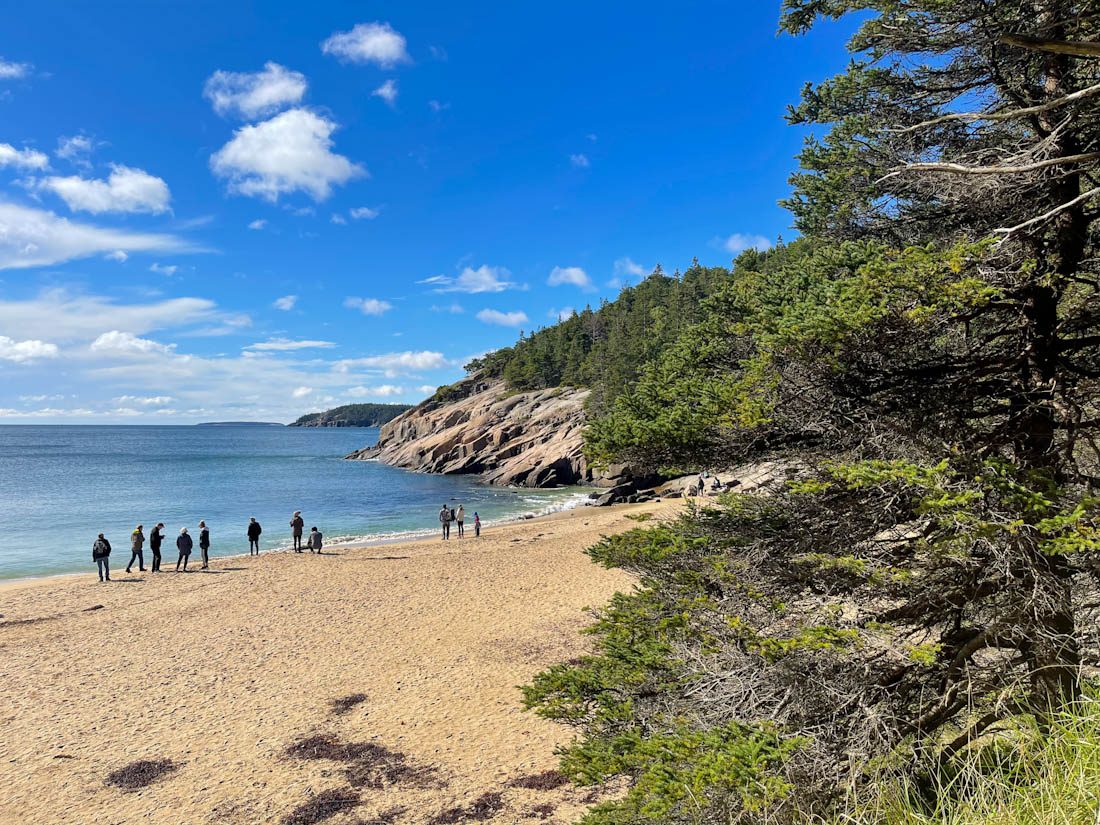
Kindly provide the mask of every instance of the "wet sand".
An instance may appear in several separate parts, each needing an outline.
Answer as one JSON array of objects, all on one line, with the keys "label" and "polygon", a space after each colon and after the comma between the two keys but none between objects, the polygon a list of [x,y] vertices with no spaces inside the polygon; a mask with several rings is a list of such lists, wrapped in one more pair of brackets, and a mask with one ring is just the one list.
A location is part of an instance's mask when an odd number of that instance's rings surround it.
[{"label": "wet sand", "polygon": [[[522,711],[517,687],[546,666],[586,653],[584,606],[598,606],[633,583],[625,573],[595,566],[582,551],[604,535],[637,526],[628,513],[672,513],[679,503],[669,502],[581,509],[483,531],[481,539],[424,540],[356,548],[333,548],[323,556],[280,553],[215,559],[209,571],[174,573],[175,554],[165,554],[165,573],[124,574],[129,549],[112,553],[114,583],[99,584],[91,561],[86,575],[5,583],[0,594],[0,822],[30,825],[98,825],[139,823],[242,825],[320,821],[335,825],[466,821],[475,814],[487,823],[573,822],[585,808],[588,791],[567,786],[547,789],[514,787],[515,781],[556,767],[555,746],[569,742],[572,731]],[[139,760],[169,760],[174,768],[145,787],[128,791],[107,783],[108,774]],[[320,796],[343,809],[321,820],[299,808]],[[356,694],[366,699],[339,713],[332,702]],[[289,754],[288,749],[314,735],[322,737]]]}]

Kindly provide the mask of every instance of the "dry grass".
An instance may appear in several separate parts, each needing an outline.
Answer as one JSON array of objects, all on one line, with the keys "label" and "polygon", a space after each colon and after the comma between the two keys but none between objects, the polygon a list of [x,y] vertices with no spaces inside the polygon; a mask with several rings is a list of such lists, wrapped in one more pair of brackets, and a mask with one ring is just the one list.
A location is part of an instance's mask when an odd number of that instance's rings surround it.
[{"label": "dry grass", "polygon": [[106,780],[108,784],[127,790],[136,790],[146,787],[161,777],[178,769],[179,766],[170,760],[141,760],[133,762],[108,774]]},{"label": "dry grass", "polygon": [[535,790],[552,790],[568,784],[569,780],[559,771],[551,769],[537,774],[528,775],[514,779],[509,784],[513,787]]},{"label": "dry grass", "polygon": [[453,825],[457,823],[472,821],[484,821],[490,819],[505,807],[502,796],[499,792],[488,792],[483,794],[467,806],[456,806],[445,810],[428,821],[427,825]]},{"label": "dry grass", "polygon": [[282,819],[282,825],[314,825],[327,819],[341,812],[358,806],[362,804],[360,797],[357,793],[349,789],[330,789],[314,796],[296,808]]}]

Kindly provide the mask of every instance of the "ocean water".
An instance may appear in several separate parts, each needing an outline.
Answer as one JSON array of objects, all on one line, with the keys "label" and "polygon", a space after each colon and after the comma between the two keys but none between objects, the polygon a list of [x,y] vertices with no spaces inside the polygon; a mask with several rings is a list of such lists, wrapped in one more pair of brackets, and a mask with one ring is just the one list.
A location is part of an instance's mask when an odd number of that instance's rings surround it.
[{"label": "ocean water", "polygon": [[165,524],[164,566],[175,567],[175,535],[186,525],[196,541],[192,562],[197,564],[197,524],[203,518],[211,531],[213,557],[247,553],[246,525],[253,515],[262,524],[261,549],[284,549],[291,543],[289,521],[294,510],[301,510],[307,527],[318,526],[328,545],[434,534],[438,529],[437,514],[443,503],[465,505],[469,530],[476,510],[485,524],[572,507],[585,497],[581,489],[533,490],[488,486],[471,477],[426,475],[367,461],[344,461],[342,456],[377,441],[378,429],[253,426],[0,426],[0,580],[86,571],[94,575],[91,546],[100,531],[112,542],[112,567],[124,568],[130,557],[129,534],[138,523],[144,524],[146,537],[158,521]]}]

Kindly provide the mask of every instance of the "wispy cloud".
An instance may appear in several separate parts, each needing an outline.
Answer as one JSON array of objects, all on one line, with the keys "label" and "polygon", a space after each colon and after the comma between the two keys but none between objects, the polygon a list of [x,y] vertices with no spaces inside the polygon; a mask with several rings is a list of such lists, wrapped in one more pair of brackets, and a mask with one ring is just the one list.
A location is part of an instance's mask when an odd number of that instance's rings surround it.
[{"label": "wispy cloud", "polygon": [[528,316],[522,311],[503,312],[492,309],[483,309],[476,314],[477,319],[488,324],[498,325],[510,327],[518,327],[528,322]]},{"label": "wispy cloud", "polygon": [[6,60],[0,57],[0,79],[17,79],[25,77],[32,71],[33,65],[29,63],[19,63]]},{"label": "wispy cloud", "polygon": [[358,23],[351,31],[334,33],[321,44],[322,52],[350,62],[359,63],[373,63],[383,68],[391,68],[399,64],[412,62],[406,47],[406,39],[387,22]]},{"label": "wispy cloud", "polygon": [[386,80],[383,84],[371,92],[371,96],[379,97],[388,105],[392,107],[395,105],[398,94],[397,82],[392,78]]},{"label": "wispy cloud", "polygon": [[476,269],[466,266],[457,278],[439,275],[417,281],[418,284],[430,285],[436,293],[459,292],[471,294],[500,292],[511,289],[520,289],[521,285],[508,279],[511,273],[506,268],[483,265]]},{"label": "wispy cloud", "polygon": [[178,265],[162,265],[155,262],[149,267],[149,271],[169,277],[173,276],[178,269]]},{"label": "wispy cloud", "polygon": [[223,116],[235,116],[248,120],[271,115],[287,106],[299,104],[308,88],[305,76],[273,62],[266,62],[263,71],[253,73],[241,72],[215,71],[204,84],[203,94],[211,103],[215,112]]},{"label": "wispy cloud", "polygon": [[248,224],[248,229],[253,230],[261,230],[267,225],[268,221],[265,219],[255,219]]},{"label": "wispy cloud", "polygon": [[372,220],[378,217],[380,213],[380,209],[367,207],[357,207],[349,210],[349,214],[352,219],[359,220]]},{"label": "wispy cloud", "polygon": [[581,152],[576,154],[570,154],[570,163],[575,167],[582,168],[587,168],[590,166],[590,162],[587,156]]},{"label": "wispy cloud", "polygon": [[46,170],[49,166],[49,159],[47,155],[39,151],[28,148],[20,150],[7,143],[0,143],[0,168],[8,166],[26,170]]},{"label": "wispy cloud", "polygon": [[298,299],[298,295],[288,295],[276,299],[273,303],[273,307],[280,310],[288,311],[293,309]]},{"label": "wispy cloud", "polygon": [[386,301],[373,298],[364,298],[352,296],[345,299],[344,306],[348,308],[357,309],[365,315],[380,316],[392,308],[392,304]]},{"label": "wispy cloud", "polygon": [[554,267],[550,274],[547,282],[549,286],[572,285],[576,286],[586,291],[594,291],[594,287],[589,277],[581,267]]},{"label": "wispy cloud", "polygon": [[719,245],[727,251],[736,254],[743,252],[749,249],[766,250],[772,248],[772,242],[765,237],[759,235],[735,233],[725,238],[715,238],[715,245]]},{"label": "wispy cloud", "polygon": [[263,342],[255,343],[242,348],[246,351],[257,352],[276,352],[295,351],[305,349],[330,349],[337,346],[334,342],[322,340],[293,340],[285,338],[273,338]]}]

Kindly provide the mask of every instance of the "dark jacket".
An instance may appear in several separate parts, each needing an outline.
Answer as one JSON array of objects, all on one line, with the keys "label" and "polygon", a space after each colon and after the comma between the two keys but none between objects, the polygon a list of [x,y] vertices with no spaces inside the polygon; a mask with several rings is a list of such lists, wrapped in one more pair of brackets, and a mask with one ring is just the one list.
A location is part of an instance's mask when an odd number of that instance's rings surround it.
[{"label": "dark jacket", "polygon": [[176,543],[177,547],[181,554],[189,555],[193,547],[193,541],[190,535],[182,532],[177,538]]},{"label": "dark jacket", "polygon": [[150,549],[155,552],[159,552],[163,539],[163,535],[159,528],[154,528],[149,538]]},{"label": "dark jacket", "polygon": [[142,549],[145,538],[143,533],[136,529],[131,535],[131,546],[132,550],[139,551]]},{"label": "dark jacket", "polygon": [[256,540],[262,532],[261,525],[257,522],[250,522],[248,526],[247,533],[249,540]]},{"label": "dark jacket", "polygon": [[97,538],[93,545],[92,552],[92,556],[93,560],[97,560],[100,558],[104,558],[110,556],[111,548],[109,541],[104,538]]},{"label": "dark jacket", "polygon": [[210,543],[209,528],[204,528],[200,531],[199,540],[199,545],[200,549],[209,549]]},{"label": "dark jacket", "polygon": [[301,536],[303,533],[304,525],[304,521],[301,516],[297,516],[290,521],[290,525],[292,528],[292,532],[294,536]]}]

